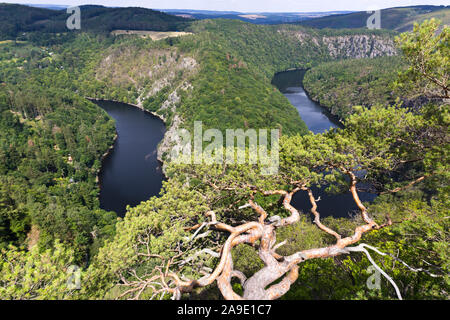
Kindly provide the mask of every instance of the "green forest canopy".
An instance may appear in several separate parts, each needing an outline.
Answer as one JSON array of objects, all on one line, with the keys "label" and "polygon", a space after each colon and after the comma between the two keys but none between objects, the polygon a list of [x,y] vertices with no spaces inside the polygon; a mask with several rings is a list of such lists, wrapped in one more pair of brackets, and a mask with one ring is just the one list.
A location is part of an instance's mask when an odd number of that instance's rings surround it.
[{"label": "green forest canopy", "polygon": [[[251,209],[237,210],[249,197],[274,215],[286,218],[286,211],[278,204],[279,196],[265,196],[257,190],[281,189],[287,192],[301,181],[307,187],[331,182],[339,190],[349,182],[343,178],[352,170],[368,170],[366,177],[383,194],[367,210],[378,226],[382,226],[385,212],[389,212],[394,225],[366,235],[364,241],[399,257],[416,268],[423,267],[428,272],[415,272],[394,262],[389,255],[375,258],[379,264],[392,266],[387,272],[394,278],[406,298],[448,298],[448,229],[446,216],[448,211],[448,103],[428,104],[413,112],[397,107],[356,108],[346,121],[346,128],[315,136],[306,134],[306,127],[285,98],[270,85],[270,75],[285,68],[314,66],[330,59],[323,47],[300,45],[291,37],[279,38],[276,27],[260,27],[242,23],[220,20],[194,23],[191,27],[196,35],[178,39],[169,39],[156,43],[149,40],[88,33],[52,35],[30,34],[25,43],[0,43],[0,110],[2,114],[0,125],[0,245],[3,249],[0,282],[0,296],[5,299],[88,298],[119,298],[124,292],[118,284],[127,284],[117,275],[134,274],[142,276],[172,257],[176,248],[195,232],[193,226],[209,221],[203,214],[214,209],[219,220],[232,225],[235,220],[255,221],[255,214]],[[125,46],[164,53],[159,61],[142,61],[143,63],[163,65],[182,56],[195,58],[201,65],[197,73],[180,74],[178,80],[192,82],[193,92],[183,97],[177,110],[187,121],[202,120],[209,126],[243,127],[245,117],[251,126],[262,127],[280,124],[285,134],[282,146],[282,170],[280,176],[261,180],[255,168],[228,168],[224,176],[222,168],[171,167],[163,195],[130,210],[125,218],[117,223],[116,215],[99,209],[96,179],[101,157],[111,144],[114,136],[114,124],[107,114],[85,99],[86,94],[109,99],[113,94],[106,79],[94,79],[104,55]],[[365,287],[369,262],[365,257],[353,254],[341,257],[306,261],[298,271],[298,281],[290,283],[291,290],[285,297],[325,299],[390,298],[394,296],[392,287],[385,285],[381,291],[372,292]],[[287,256],[303,250],[333,245],[331,234],[321,233],[306,214],[301,214],[296,223],[277,230],[279,239],[288,241],[277,253]],[[426,51],[427,74],[439,77],[448,75],[448,28],[444,28],[437,51]],[[235,266],[248,277],[265,265],[251,247],[243,244],[231,250]],[[436,29],[435,22],[429,22],[399,40],[411,62],[423,47],[417,46],[423,36],[433,34]],[[204,268],[215,268],[218,261],[205,254],[183,265],[182,274],[189,279],[198,278]],[[68,291],[63,285],[67,266],[86,263],[82,291]],[[411,63],[398,85],[437,89]],[[327,218],[323,223],[345,237],[363,222],[358,220]],[[117,100],[134,103],[141,89],[124,82],[114,87]],[[207,237],[200,242],[202,246],[218,249],[227,238],[225,233],[217,239]],[[193,293],[206,297],[218,297],[217,287],[209,286]],[[236,113],[227,115],[229,104],[240,96],[242,116]],[[159,258],[139,255],[146,243]],[[125,74],[134,64],[130,59],[128,64],[116,64]],[[147,288],[141,298],[151,297],[158,290]],[[245,294],[245,285],[232,287],[236,294]],[[195,254],[194,248],[186,244],[184,255]],[[323,168],[333,170],[332,174],[325,177]],[[155,102],[150,101],[146,106],[153,109]],[[164,101],[166,97],[160,96],[154,101]],[[124,281],[133,281],[133,276],[127,276]],[[55,277],[47,277],[50,269]]]}]

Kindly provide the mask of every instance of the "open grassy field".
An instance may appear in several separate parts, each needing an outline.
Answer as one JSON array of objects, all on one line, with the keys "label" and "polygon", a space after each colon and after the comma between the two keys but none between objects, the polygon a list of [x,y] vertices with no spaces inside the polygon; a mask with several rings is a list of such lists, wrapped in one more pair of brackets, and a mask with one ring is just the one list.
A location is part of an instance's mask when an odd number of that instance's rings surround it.
[{"label": "open grassy field", "polygon": [[178,37],[187,35],[191,35],[193,33],[187,32],[163,32],[153,31],[133,30],[115,30],[111,32],[111,34],[116,35],[139,35],[143,37],[149,37],[153,40],[155,41],[171,37]]},{"label": "open grassy field", "polygon": [[[5,44],[13,43],[14,41],[15,40],[2,40],[4,41],[0,41],[0,45]],[[27,43],[27,41],[17,41],[19,40],[15,41],[16,43]]]}]

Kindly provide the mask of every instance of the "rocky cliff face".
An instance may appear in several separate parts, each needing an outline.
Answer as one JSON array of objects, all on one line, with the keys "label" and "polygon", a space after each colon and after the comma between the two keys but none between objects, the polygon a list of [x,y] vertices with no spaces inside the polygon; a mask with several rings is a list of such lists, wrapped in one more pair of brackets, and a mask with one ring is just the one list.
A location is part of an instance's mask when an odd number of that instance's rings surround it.
[{"label": "rocky cliff face", "polygon": [[[160,117],[165,123],[167,127],[167,130],[162,140],[158,146],[157,157],[159,161],[163,162],[163,173],[165,168],[166,163],[170,161],[171,152],[172,148],[180,148],[181,142],[177,132],[184,120],[177,114],[177,104],[181,102],[179,94],[180,90],[187,92],[191,91],[193,88],[189,81],[185,81],[171,92],[158,110],[152,113]],[[138,106],[143,109],[144,109],[140,100]]]},{"label": "rocky cliff face", "polygon": [[349,35],[345,36],[322,37],[322,42],[327,48],[330,56],[336,59],[341,58],[372,58],[380,56],[390,56],[397,55],[397,50],[393,41],[390,37],[373,35]]},{"label": "rocky cliff face", "polygon": [[322,52],[326,53],[334,59],[359,58],[372,58],[380,56],[392,56],[398,54],[395,44],[391,36],[387,35],[363,34],[357,34],[333,36],[321,36],[320,33],[315,33],[303,30],[295,30],[289,29],[287,30],[282,28],[277,31],[281,36],[290,38],[298,42],[303,46],[309,46],[316,47],[315,52]]},{"label": "rocky cliff face", "polygon": [[[117,100],[114,91],[119,91],[128,96],[128,103],[157,116],[163,120],[167,129],[163,139],[158,146],[158,158],[163,164],[163,171],[165,163],[170,162],[171,149],[179,145],[177,131],[184,121],[177,113],[177,106],[181,101],[181,92],[189,93],[192,89],[190,79],[197,72],[198,64],[194,58],[180,54],[174,49],[144,49],[136,47],[127,47],[123,46],[112,50],[100,63],[95,75],[96,79],[106,84],[106,94],[100,98],[112,100]],[[156,101],[159,103],[149,103],[149,101]]]},{"label": "rocky cliff face", "polygon": [[[167,130],[163,139],[158,146],[158,160],[166,162],[170,160],[170,150],[179,143],[176,132],[184,120],[177,113],[177,106],[181,101],[180,95],[181,91],[188,92],[192,90],[190,82],[191,77],[197,72],[198,64],[194,58],[180,54],[174,49],[143,49],[136,47],[124,47],[114,49],[100,62],[96,74],[96,79],[105,83],[107,87],[104,99],[116,100],[112,91],[116,90],[126,94],[129,98],[128,103],[157,116],[165,122]],[[147,101],[159,101],[156,105]]]}]

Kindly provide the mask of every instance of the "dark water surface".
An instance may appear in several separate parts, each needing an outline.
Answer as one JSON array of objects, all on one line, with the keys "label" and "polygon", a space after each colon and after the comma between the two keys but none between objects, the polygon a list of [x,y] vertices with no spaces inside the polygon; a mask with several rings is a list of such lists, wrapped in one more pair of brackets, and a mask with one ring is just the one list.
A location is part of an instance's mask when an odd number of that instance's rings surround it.
[{"label": "dark water surface", "polygon": [[[301,117],[309,129],[315,134],[322,133],[331,128],[341,127],[341,125],[334,116],[330,114],[327,110],[309,98],[302,86],[302,82],[305,70],[296,70],[277,73],[272,80],[272,84],[276,86],[289,100],[293,106],[297,109]],[[312,188],[316,198],[320,197],[321,199],[318,203],[318,210],[323,217],[329,216],[338,217],[347,217],[358,209],[350,193],[342,194],[328,194],[322,189]],[[306,192],[300,192],[293,196],[292,205],[296,208],[308,213],[312,207]],[[368,193],[358,193],[362,201],[373,201],[376,195]]]},{"label": "dark water surface", "polygon": [[160,193],[163,176],[156,152],[158,143],[162,140],[165,130],[164,124],[159,118],[132,106],[121,103],[106,101],[95,101],[95,103],[105,110],[116,122],[118,137],[110,154],[104,159],[99,177],[101,189],[100,194],[100,204],[102,209],[115,212],[123,217],[127,205],[134,206]]},{"label": "dark water surface", "polygon": [[321,133],[331,128],[340,127],[341,125],[335,117],[324,108],[310,99],[306,93],[302,86],[302,82],[305,71],[303,70],[296,70],[292,71],[288,71],[277,73],[272,80],[272,84],[276,86],[288,99],[291,103],[299,112],[300,116],[307,126],[314,134]]}]

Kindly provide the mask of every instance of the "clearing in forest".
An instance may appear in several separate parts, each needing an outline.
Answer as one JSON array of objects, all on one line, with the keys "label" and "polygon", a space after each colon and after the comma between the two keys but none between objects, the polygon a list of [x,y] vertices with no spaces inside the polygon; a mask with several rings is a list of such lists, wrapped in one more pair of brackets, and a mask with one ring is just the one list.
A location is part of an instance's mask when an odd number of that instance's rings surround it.
[{"label": "clearing in forest", "polygon": [[143,37],[149,37],[153,40],[155,41],[171,37],[178,37],[187,35],[191,35],[193,33],[187,32],[163,32],[155,31],[135,30],[115,30],[111,32],[111,34],[116,35],[139,35]]}]

